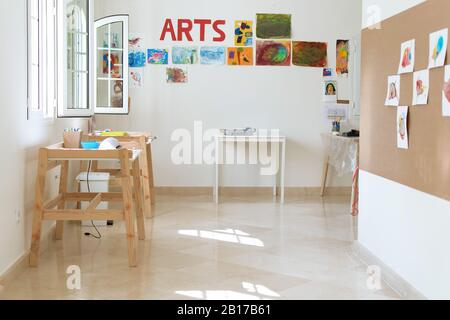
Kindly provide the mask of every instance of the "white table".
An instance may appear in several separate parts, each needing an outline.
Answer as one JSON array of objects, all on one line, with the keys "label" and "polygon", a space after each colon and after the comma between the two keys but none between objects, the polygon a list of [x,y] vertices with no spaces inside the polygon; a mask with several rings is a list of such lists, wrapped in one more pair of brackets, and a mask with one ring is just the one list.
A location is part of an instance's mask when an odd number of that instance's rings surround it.
[{"label": "white table", "polygon": [[280,159],[280,154],[277,161],[280,161],[280,166],[278,172],[274,175],[273,196],[277,197],[278,179],[278,174],[280,177],[280,201],[283,205],[285,202],[285,174],[286,152],[286,144],[287,138],[283,136],[254,135],[252,136],[229,136],[221,135],[215,137],[215,153],[216,157],[215,166],[215,177],[214,198],[216,203],[219,203],[220,172],[220,169],[222,164],[220,160],[222,158],[220,151],[223,150],[223,146],[228,143],[247,144],[255,143],[258,144],[264,143],[273,144],[281,144],[281,162]]}]

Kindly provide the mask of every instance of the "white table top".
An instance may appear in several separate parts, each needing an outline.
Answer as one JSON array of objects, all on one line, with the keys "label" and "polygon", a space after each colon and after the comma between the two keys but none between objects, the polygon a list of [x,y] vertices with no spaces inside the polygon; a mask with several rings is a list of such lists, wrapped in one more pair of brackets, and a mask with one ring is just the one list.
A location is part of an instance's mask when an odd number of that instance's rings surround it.
[{"label": "white table top", "polygon": [[235,142],[243,141],[248,142],[248,141],[253,142],[251,141],[258,142],[285,142],[287,137],[283,136],[275,136],[263,135],[241,136],[240,136],[218,135],[220,136],[215,137],[220,141],[224,141]]}]

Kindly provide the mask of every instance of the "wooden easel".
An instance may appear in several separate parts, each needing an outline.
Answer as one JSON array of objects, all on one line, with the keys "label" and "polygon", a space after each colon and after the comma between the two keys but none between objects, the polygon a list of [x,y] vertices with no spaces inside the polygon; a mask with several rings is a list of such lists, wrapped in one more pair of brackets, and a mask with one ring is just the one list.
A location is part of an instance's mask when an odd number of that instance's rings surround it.
[{"label": "wooden easel", "polygon": [[[143,199],[141,191],[140,149],[132,151],[126,149],[102,151],[98,150],[64,149],[63,143],[39,149],[38,169],[32,231],[32,240],[29,261],[31,266],[38,266],[39,260],[39,251],[42,221],[52,220],[57,222],[55,237],[57,240],[63,237],[63,221],[118,220],[125,221],[129,266],[137,267],[137,255],[135,229],[133,210],[133,190],[135,195],[138,236],[140,240],[145,240],[145,231],[143,207]],[[116,193],[69,193],[67,189],[69,166],[69,161],[120,161],[120,176],[122,187],[122,192]],[[47,172],[59,166],[61,167],[61,175],[58,197],[47,202],[43,201]],[[98,205],[102,202],[123,202],[123,210],[97,210]],[[66,209],[67,202],[78,202],[81,201],[91,201],[87,209]],[[132,186],[133,179],[134,189]]]}]

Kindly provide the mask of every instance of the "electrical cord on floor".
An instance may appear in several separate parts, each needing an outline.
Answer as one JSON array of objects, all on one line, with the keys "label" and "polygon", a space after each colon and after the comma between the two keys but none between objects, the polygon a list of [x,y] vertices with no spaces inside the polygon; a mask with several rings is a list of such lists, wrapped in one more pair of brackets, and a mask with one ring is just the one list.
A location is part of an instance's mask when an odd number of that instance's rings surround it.
[{"label": "electrical cord on floor", "polygon": [[[93,226],[97,233],[97,235],[95,235],[91,233],[86,233],[83,235],[92,237],[96,239],[101,239],[102,237],[102,236],[100,232],[96,226],[93,220],[91,222]],[[92,161],[89,161],[87,175],[86,180],[88,192],[91,193],[90,187],[90,183],[89,178],[91,170]]]}]

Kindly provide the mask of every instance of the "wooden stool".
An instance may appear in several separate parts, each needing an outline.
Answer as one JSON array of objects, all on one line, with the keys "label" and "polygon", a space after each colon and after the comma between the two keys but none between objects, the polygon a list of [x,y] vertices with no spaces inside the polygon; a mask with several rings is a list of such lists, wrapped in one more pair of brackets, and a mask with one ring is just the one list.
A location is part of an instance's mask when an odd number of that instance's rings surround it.
[{"label": "wooden stool", "polygon": [[[126,149],[116,150],[98,150],[64,149],[62,143],[56,145],[40,149],[39,154],[35,202],[32,231],[32,239],[29,262],[31,266],[38,266],[39,258],[39,251],[42,221],[49,220],[57,222],[55,238],[62,239],[64,221],[79,221],[102,220],[125,221],[126,231],[126,237],[128,244],[128,257],[130,267],[137,267],[137,255],[135,229],[133,210],[133,189],[131,180],[133,180],[135,197],[138,235],[140,240],[145,240],[145,231],[143,207],[143,199],[141,191],[140,160],[141,150],[135,150],[131,151]],[[120,161],[120,175],[122,187],[122,193],[68,193],[67,186],[69,167],[69,161]],[[61,173],[59,193],[55,199],[44,203],[44,194],[47,172],[58,166],[61,166]],[[98,205],[102,202],[123,202],[123,210],[97,210]],[[87,209],[66,209],[66,202],[91,201]]]}]

